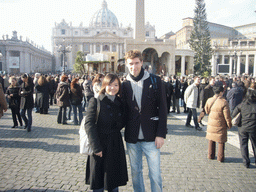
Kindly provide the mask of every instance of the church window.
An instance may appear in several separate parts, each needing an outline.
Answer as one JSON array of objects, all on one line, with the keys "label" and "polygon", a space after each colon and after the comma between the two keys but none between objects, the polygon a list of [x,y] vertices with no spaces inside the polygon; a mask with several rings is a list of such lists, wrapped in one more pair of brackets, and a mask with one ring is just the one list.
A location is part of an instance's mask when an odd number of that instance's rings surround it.
[{"label": "church window", "polygon": [[100,45],[96,45],[96,53],[100,53]]},{"label": "church window", "polygon": [[78,35],[78,31],[75,31],[75,35]]},{"label": "church window", "polygon": [[116,32],[113,32],[113,34],[116,34]]},{"label": "church window", "polygon": [[84,51],[87,52],[89,51],[89,44],[84,44]]},{"label": "church window", "polygon": [[109,46],[108,45],[104,45],[103,47],[103,51],[109,51]]},{"label": "church window", "polygon": [[146,35],[148,38],[149,34],[149,31],[146,31]]},{"label": "church window", "polygon": [[112,52],[116,52],[116,45],[112,45]]},{"label": "church window", "polygon": [[97,31],[97,35],[98,34],[101,32]]},{"label": "church window", "polygon": [[62,29],[61,32],[62,35],[65,35],[66,31],[65,29]]}]

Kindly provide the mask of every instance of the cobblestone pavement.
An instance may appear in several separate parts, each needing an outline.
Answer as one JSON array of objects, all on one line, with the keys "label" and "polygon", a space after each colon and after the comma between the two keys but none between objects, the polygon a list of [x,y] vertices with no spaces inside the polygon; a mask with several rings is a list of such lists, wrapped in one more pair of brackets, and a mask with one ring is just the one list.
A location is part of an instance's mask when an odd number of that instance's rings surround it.
[{"label": "cobblestone pavement", "polygon": [[[88,186],[84,184],[86,156],[79,154],[79,126],[75,126],[71,124],[65,125],[58,125],[56,121],[57,107],[55,106],[49,110],[49,115],[42,115],[33,112],[33,125],[30,134],[21,128],[11,129],[12,123],[10,109],[0,121],[0,191],[89,191]],[[207,142],[204,131],[197,131],[184,126],[184,114],[177,115],[172,114],[168,116],[168,134],[164,145],[161,150],[161,165],[164,191],[252,191],[256,191],[256,169],[254,161],[251,155],[252,164],[249,170],[243,167],[239,148],[229,143],[226,144],[225,155],[225,163],[220,163],[216,160],[207,160]],[[144,173],[146,192],[150,192],[150,182],[147,175],[148,171],[145,157],[143,157]],[[128,163],[129,182],[126,186],[120,187],[120,191],[127,192],[133,191],[132,186],[129,162]],[[238,132],[234,129],[229,132],[236,138]]]}]

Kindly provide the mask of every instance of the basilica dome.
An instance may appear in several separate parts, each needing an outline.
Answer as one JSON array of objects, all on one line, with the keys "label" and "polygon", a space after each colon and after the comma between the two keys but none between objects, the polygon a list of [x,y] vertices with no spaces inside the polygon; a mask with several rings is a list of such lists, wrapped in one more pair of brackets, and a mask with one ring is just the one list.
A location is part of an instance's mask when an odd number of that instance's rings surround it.
[{"label": "basilica dome", "polygon": [[95,13],[91,19],[90,24],[91,27],[102,28],[120,27],[119,26],[117,18],[114,13],[110,11],[107,7],[107,2],[104,0],[103,0],[102,7],[102,8]]}]

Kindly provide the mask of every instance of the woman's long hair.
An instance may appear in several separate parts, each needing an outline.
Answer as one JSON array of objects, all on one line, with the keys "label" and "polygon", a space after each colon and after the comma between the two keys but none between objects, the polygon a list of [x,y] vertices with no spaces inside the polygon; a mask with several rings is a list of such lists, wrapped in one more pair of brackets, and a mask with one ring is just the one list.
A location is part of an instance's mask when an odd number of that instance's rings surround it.
[{"label": "woman's long hair", "polygon": [[101,94],[105,94],[106,90],[106,87],[112,83],[117,79],[118,81],[119,86],[119,90],[117,94],[118,95],[122,94],[121,93],[121,83],[119,77],[115,74],[107,74],[103,80],[101,89],[99,93],[99,95]]},{"label": "woman's long hair", "polygon": [[100,79],[105,76],[102,74],[97,74],[95,78],[93,79],[92,84],[93,86],[96,82],[99,83],[102,81]]},{"label": "woman's long hair", "polygon": [[77,84],[79,80],[79,78],[74,78],[71,82],[70,86],[72,90],[74,88],[75,84]]},{"label": "woman's long hair", "polygon": [[38,80],[38,84],[41,86],[45,85],[47,83],[46,79],[44,75],[41,75]]},{"label": "woman's long hair", "polygon": [[245,101],[254,102],[256,102],[256,90],[250,89],[250,87],[247,91],[245,98]]}]

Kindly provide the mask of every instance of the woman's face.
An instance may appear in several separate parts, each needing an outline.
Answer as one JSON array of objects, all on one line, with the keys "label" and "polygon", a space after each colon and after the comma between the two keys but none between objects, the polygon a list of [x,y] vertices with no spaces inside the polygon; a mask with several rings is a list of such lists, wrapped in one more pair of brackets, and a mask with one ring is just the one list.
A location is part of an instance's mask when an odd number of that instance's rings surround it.
[{"label": "woman's face", "polygon": [[113,96],[117,94],[119,91],[119,84],[117,79],[114,79],[116,80],[107,86],[106,87],[106,93]]},{"label": "woman's face", "polygon": [[12,79],[11,84],[11,85],[15,86],[13,85],[16,85],[17,81],[14,79]]},{"label": "woman's face", "polygon": [[22,78],[23,83],[24,82],[28,82],[28,78]]}]

